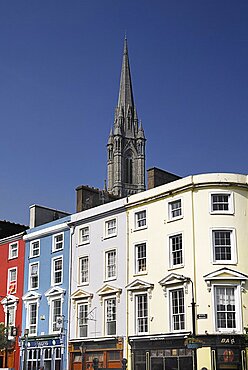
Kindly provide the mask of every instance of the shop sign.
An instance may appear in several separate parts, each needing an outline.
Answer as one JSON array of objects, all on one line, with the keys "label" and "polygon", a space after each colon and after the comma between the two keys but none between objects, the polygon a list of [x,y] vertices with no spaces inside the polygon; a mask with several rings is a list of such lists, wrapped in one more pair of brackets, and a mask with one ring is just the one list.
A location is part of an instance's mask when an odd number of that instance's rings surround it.
[{"label": "shop sign", "polygon": [[184,342],[184,345],[187,346],[188,349],[197,349],[202,347],[203,342],[200,340],[196,338],[192,337],[191,338],[187,338]]},{"label": "shop sign", "polygon": [[197,319],[207,319],[207,314],[197,314]]},{"label": "shop sign", "polygon": [[233,337],[223,337],[225,338],[220,338],[220,343],[225,345],[228,344],[236,344],[235,342],[235,338]]},{"label": "shop sign", "polygon": [[61,340],[59,339],[49,339],[47,340],[36,340],[28,342],[28,347],[37,347],[39,348],[44,347],[48,347],[61,345]]}]

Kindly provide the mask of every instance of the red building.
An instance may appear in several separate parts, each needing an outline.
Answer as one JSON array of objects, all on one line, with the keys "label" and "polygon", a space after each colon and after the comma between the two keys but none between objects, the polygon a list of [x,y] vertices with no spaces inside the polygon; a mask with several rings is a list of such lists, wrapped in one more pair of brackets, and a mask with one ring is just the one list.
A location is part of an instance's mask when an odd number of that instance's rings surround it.
[{"label": "red building", "polygon": [[24,265],[25,243],[23,239],[27,226],[12,223],[5,221],[0,221],[0,305],[0,322],[2,322],[9,328],[6,338],[8,334],[8,344],[5,348],[0,350],[0,367],[6,367],[19,369],[20,347],[19,349],[18,338],[21,334],[22,312],[23,279],[24,275]]}]

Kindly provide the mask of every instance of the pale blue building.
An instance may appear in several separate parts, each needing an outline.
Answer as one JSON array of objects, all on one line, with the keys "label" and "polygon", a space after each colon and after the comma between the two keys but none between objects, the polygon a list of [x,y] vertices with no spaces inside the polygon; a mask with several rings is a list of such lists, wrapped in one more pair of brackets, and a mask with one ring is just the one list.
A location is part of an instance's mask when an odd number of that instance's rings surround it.
[{"label": "pale blue building", "polygon": [[67,337],[68,315],[69,283],[70,249],[70,230],[67,223],[70,221],[70,215],[56,220],[30,229],[25,237],[26,244],[25,255],[25,262],[24,283],[22,325],[21,352],[21,369],[26,369],[35,370],[43,366],[45,370],[59,370],[66,369],[68,360],[67,355]]}]

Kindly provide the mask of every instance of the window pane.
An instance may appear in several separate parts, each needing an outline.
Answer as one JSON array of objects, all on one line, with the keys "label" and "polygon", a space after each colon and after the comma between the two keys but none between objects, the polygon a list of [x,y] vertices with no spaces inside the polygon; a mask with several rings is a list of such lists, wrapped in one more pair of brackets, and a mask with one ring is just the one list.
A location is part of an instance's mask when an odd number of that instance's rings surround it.
[{"label": "window pane", "polygon": [[135,214],[136,220],[136,227],[138,228],[147,226],[146,225],[146,210],[138,212]]},{"label": "window pane", "polygon": [[78,320],[79,336],[82,337],[87,337],[87,333],[88,313],[88,305],[86,304],[80,304],[78,307]]},{"label": "window pane", "polygon": [[80,258],[80,283],[82,284],[88,282],[89,278],[89,272],[88,267],[89,269],[88,257],[82,257],[84,258]]},{"label": "window pane", "polygon": [[170,242],[171,260],[171,266],[180,265],[183,263],[182,244],[182,234],[178,234],[170,237]]},{"label": "window pane", "polygon": [[215,230],[217,231],[213,231],[214,254],[215,261],[222,260],[231,260],[232,256],[231,255],[231,231]]},{"label": "window pane", "polygon": [[81,243],[85,243],[85,242],[89,241],[89,227],[85,227],[81,229],[80,230],[80,238]]},{"label": "window pane", "polygon": [[235,295],[235,288],[229,287],[216,287],[215,290],[216,309],[217,317],[217,328],[236,328],[236,318]]},{"label": "window pane", "polygon": [[179,200],[175,201],[169,203],[170,211],[170,218],[173,218],[178,217],[182,215],[181,200],[180,198]]},{"label": "window pane", "polygon": [[106,307],[105,309],[106,311],[106,319],[107,335],[115,335],[116,333],[116,299],[114,298],[110,298],[112,299],[107,299],[105,303]]},{"label": "window pane", "polygon": [[184,298],[184,294],[183,289],[179,289],[171,291],[171,316],[172,330],[181,330],[185,329],[185,325]]},{"label": "window pane", "polygon": [[59,258],[54,260],[54,283],[56,284],[60,284],[62,281],[62,258]]},{"label": "window pane", "polygon": [[230,195],[228,194],[213,194],[212,197],[212,211],[228,211],[230,207],[229,206]]},{"label": "window pane", "polygon": [[116,251],[114,250],[106,253],[106,278],[116,277]]},{"label": "window pane", "polygon": [[58,331],[58,329],[56,323],[56,318],[59,316],[61,316],[61,299],[57,299],[52,302],[53,314],[53,325],[52,327],[53,331]]},{"label": "window pane", "polygon": [[142,243],[135,246],[136,250],[136,273],[144,271],[146,271],[146,243]]},{"label": "window pane", "polygon": [[139,295],[136,297],[136,301],[137,307],[136,306],[137,316],[137,329],[138,333],[147,332],[148,330],[148,314],[147,299],[147,295],[145,294],[141,294],[143,295]]}]

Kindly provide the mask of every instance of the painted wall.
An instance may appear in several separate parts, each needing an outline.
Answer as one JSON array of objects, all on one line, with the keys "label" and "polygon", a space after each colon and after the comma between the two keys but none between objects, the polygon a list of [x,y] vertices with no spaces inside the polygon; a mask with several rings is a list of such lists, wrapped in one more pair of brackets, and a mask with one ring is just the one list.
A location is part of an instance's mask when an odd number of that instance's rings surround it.
[{"label": "painted wall", "polygon": [[[196,305],[196,314],[207,314],[207,319],[197,320],[196,327],[198,334],[205,334],[205,329],[209,333],[216,333],[213,315],[213,292],[208,292],[206,280],[204,276],[224,267],[234,270],[243,274],[248,274],[247,259],[247,199],[248,195],[246,175],[224,174],[207,174],[187,177],[145,192],[129,197],[127,206],[129,247],[128,251],[129,269],[127,284],[130,286],[137,279],[149,284],[154,284],[148,303],[148,335],[159,334],[171,332],[168,296],[168,286],[166,298],[163,292],[163,288],[159,282],[168,275],[175,274],[191,278],[194,283]],[[212,228],[234,230],[237,259],[234,263],[212,263],[212,251],[211,232]],[[230,214],[210,214],[210,195],[212,191],[218,193],[223,191],[231,192],[233,198],[234,212]],[[182,233],[183,239],[183,265],[175,268],[170,268],[169,236],[178,233]],[[135,245],[146,241],[147,249],[147,267],[145,272],[135,273]],[[185,332],[192,331],[191,299],[192,301],[191,284],[184,285],[185,297],[186,321]],[[129,292],[128,305],[128,335],[133,336],[137,334],[135,326],[135,308],[134,299]],[[169,217],[168,203],[177,199],[182,199],[182,216],[172,221]],[[239,333],[243,333],[243,328],[248,323],[247,309],[248,299],[245,294],[241,292],[240,314],[242,322]],[[147,224],[145,228],[137,230],[135,226],[135,213],[146,209],[147,219]],[[228,283],[241,283],[234,277],[228,275]],[[248,289],[247,281],[243,288]],[[223,283],[227,283],[226,279],[222,279]],[[135,290],[134,294],[143,290]]]},{"label": "painted wall", "polygon": [[[8,362],[9,367],[14,367],[18,368],[19,364],[20,350],[18,343],[18,338],[22,333],[22,301],[23,289],[24,267],[25,243],[22,238],[23,234],[19,234],[8,238],[2,239],[0,242],[1,266],[0,273],[0,293],[1,299],[0,322],[5,322],[5,318],[4,305],[7,301],[3,298],[9,296],[8,304],[12,306],[13,304],[16,308],[15,315],[15,325],[17,329],[17,336],[11,339],[15,341],[15,345],[14,358],[10,354]],[[8,286],[8,270],[12,268],[17,268],[17,279],[16,290],[10,293]],[[18,250],[16,258],[9,258],[9,245],[13,243],[18,243]]]},{"label": "painted wall", "polygon": [[[101,293],[98,291],[107,286],[106,291],[111,296],[116,297],[115,289],[120,289],[120,295],[117,301],[117,336],[125,336],[126,320],[126,298],[125,294],[126,278],[126,216],[124,206],[125,200],[118,200],[113,202],[72,215],[72,223],[71,227],[72,237],[72,252],[71,291],[72,297],[78,291],[92,294],[92,298],[90,308],[91,313],[88,322],[88,338],[106,337],[104,325],[104,304],[101,300]],[[105,274],[105,252],[116,248],[117,258],[117,274],[115,278],[111,279],[106,279]],[[89,260],[89,283],[79,284],[79,257],[88,256]],[[75,303],[80,301],[79,297],[83,298],[84,294],[80,294],[76,300],[72,300],[71,310],[70,340],[75,340],[79,337],[76,330],[77,324],[77,315]],[[116,219],[117,225],[117,234],[111,237],[106,237],[105,232],[105,222],[112,219]],[[80,243],[80,230],[84,227],[89,227],[89,242],[84,244]],[[103,299],[109,295],[102,294]]]}]

